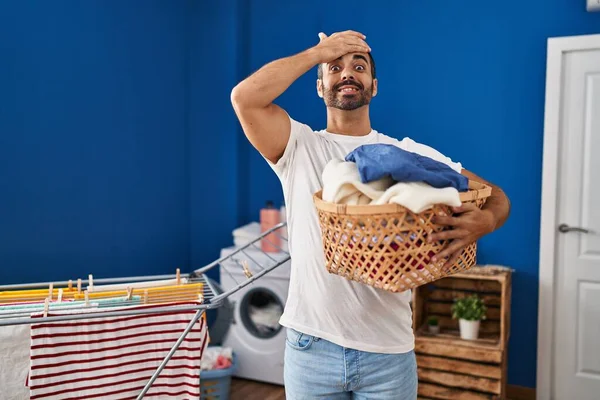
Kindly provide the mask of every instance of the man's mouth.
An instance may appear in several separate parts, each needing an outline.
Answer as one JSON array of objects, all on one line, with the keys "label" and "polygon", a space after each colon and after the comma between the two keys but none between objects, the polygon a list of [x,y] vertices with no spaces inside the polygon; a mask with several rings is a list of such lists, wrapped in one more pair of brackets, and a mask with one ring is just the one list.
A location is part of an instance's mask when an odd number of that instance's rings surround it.
[{"label": "man's mouth", "polygon": [[356,93],[358,90],[359,89],[353,86],[343,86],[337,91],[344,93]]},{"label": "man's mouth", "polygon": [[347,94],[352,94],[357,92],[362,89],[361,88],[358,83],[353,82],[345,81],[336,89],[339,92]]}]

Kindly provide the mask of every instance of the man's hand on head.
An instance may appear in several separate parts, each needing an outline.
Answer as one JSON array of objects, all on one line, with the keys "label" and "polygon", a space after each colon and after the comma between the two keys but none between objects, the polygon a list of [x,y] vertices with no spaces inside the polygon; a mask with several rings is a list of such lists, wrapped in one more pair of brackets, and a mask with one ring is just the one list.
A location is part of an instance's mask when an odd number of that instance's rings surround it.
[{"label": "man's hand on head", "polygon": [[318,34],[320,41],[313,49],[316,52],[319,64],[329,62],[345,55],[346,54],[356,52],[362,52],[367,53],[372,51],[365,41],[366,37],[364,34],[354,31],[349,30],[343,32],[335,33],[329,36],[322,32]]}]

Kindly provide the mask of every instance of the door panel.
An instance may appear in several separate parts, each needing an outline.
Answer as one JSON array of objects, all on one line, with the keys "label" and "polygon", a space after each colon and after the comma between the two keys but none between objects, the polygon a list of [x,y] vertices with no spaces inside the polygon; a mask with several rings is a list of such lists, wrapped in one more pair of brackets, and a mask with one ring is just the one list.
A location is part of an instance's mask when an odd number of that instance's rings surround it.
[{"label": "door panel", "polygon": [[600,147],[600,49],[589,51],[578,51],[566,53],[563,60],[564,74],[562,82],[561,136],[559,168],[560,172],[558,190],[558,223],[586,230],[589,232],[574,231],[561,232],[557,229],[557,250],[556,308],[553,369],[554,399],[561,400],[582,399],[596,400],[600,391]]},{"label": "door panel", "polygon": [[[585,98],[584,131],[584,160],[583,181],[586,183],[583,188],[581,221],[586,221],[590,227],[600,228],[600,206],[597,193],[600,175],[600,156],[597,152],[600,148],[600,97],[600,66],[596,66],[597,72],[591,72],[586,75],[585,82],[585,88],[586,94]],[[581,240],[582,247],[581,250],[582,255],[600,256],[600,234],[586,235]]]},{"label": "door panel", "polygon": [[600,376],[600,358],[597,353],[589,350],[595,348],[600,337],[600,316],[598,306],[600,303],[600,284],[592,282],[580,282],[579,287],[579,300],[578,305],[579,309],[578,328],[578,350],[577,348],[579,362],[577,369],[578,374],[591,375],[588,377],[598,379]]}]

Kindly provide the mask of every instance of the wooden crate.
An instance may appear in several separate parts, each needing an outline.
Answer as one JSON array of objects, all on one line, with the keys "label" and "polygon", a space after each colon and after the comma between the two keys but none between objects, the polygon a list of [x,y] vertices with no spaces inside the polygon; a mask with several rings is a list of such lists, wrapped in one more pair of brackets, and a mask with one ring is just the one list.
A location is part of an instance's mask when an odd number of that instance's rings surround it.
[{"label": "wooden crate", "polygon": [[[419,382],[419,398],[475,400],[486,399],[506,399],[507,359],[507,347],[510,329],[511,285],[511,269],[497,266],[476,266],[467,272],[459,273],[414,289],[412,301],[416,348]],[[488,309],[486,320],[482,321],[479,338],[475,340],[461,340],[457,321],[452,319],[451,308],[454,299],[474,293],[483,298]],[[429,316],[439,317],[440,333],[435,335],[428,332],[427,321]]]}]

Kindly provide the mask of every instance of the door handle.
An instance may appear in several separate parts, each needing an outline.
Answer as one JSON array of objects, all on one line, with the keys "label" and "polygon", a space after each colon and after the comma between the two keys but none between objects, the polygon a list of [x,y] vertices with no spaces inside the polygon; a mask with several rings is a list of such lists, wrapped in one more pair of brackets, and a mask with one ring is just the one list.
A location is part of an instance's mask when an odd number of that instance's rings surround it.
[{"label": "door handle", "polygon": [[564,224],[559,225],[558,229],[560,233],[577,232],[588,234],[590,231],[586,229],[578,227],[570,227],[569,225],[562,223]]}]

